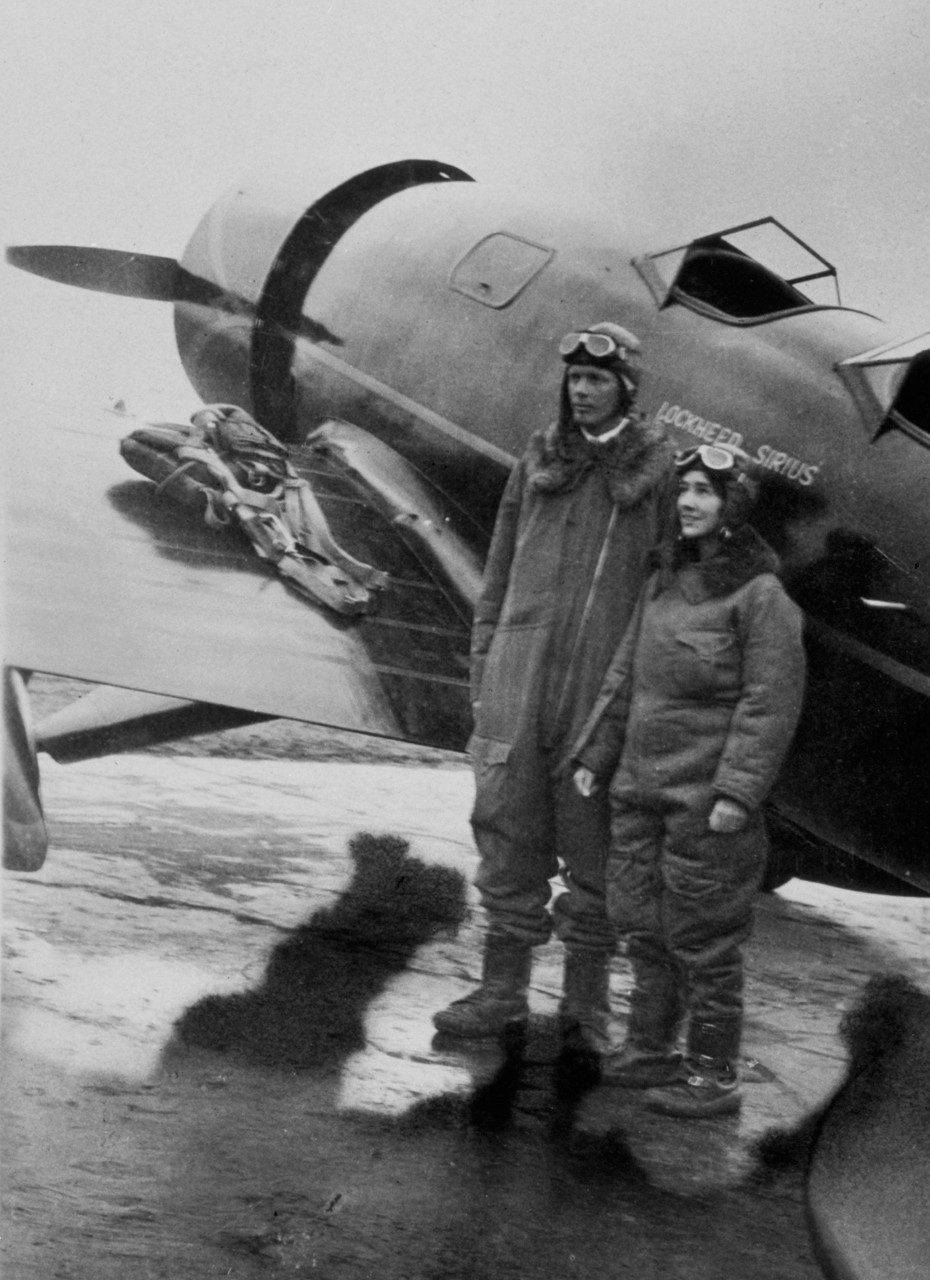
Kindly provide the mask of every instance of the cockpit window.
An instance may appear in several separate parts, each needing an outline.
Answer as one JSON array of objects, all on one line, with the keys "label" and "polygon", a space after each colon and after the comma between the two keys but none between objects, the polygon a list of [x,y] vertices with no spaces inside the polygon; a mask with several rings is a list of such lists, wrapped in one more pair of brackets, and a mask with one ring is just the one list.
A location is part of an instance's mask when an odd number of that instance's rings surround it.
[{"label": "cockpit window", "polygon": [[894,402],[892,413],[930,437],[930,352],[925,351],[911,361]]},{"label": "cockpit window", "polygon": [[503,308],[513,301],[543,269],[554,256],[554,250],[501,231],[485,237],[470,249],[454,268],[449,282],[452,288],[492,308]]},{"label": "cockpit window", "polygon": [[898,427],[930,444],[930,333],[902,342],[895,342],[841,362],[838,371],[852,391],[869,427],[877,434]]},{"label": "cockpit window", "polygon": [[733,323],[747,323],[824,304],[837,305],[839,296],[834,267],[776,220],[768,218],[695,240],[689,244],[639,259],[636,264],[662,307],[677,303],[709,311]]},{"label": "cockpit window", "polygon": [[810,299],[752,259],[721,244],[704,244],[689,250],[673,287],[677,292],[736,319],[749,319],[810,306]]}]

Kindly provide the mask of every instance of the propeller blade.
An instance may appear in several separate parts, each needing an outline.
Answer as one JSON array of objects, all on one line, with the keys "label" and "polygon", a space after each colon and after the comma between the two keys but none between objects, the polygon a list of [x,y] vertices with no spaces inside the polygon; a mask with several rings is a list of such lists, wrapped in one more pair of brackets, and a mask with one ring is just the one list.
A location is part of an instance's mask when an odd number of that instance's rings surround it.
[{"label": "propeller blade", "polygon": [[181,268],[177,261],[167,257],[88,247],[53,245],[8,246],[6,257],[10,264],[25,271],[65,284],[108,293],[169,302],[177,301],[180,285],[179,275]]},{"label": "propeller blade", "polygon": [[6,259],[13,266],[56,282],[111,294],[165,302],[192,302],[204,305],[214,305],[225,296],[222,288],[190,273],[173,258],[92,247],[49,245],[25,245],[7,247]]},{"label": "propeller blade", "polygon": [[[253,305],[209,281],[190,272],[175,260],[167,257],[91,247],[52,245],[7,246],[6,261],[19,269],[60,283],[110,294],[171,303],[183,302],[220,308],[225,310],[250,311]],[[335,346],[343,346],[343,340],[324,325],[307,316],[299,316],[295,332],[315,343],[325,342]],[[265,319],[265,324],[286,332],[288,327]]]}]

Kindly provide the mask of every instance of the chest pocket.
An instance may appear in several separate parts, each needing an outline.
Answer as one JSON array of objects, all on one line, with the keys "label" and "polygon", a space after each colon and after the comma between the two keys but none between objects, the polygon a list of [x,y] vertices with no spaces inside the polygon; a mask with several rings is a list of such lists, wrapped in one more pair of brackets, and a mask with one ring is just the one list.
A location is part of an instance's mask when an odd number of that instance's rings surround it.
[{"label": "chest pocket", "polygon": [[729,630],[686,630],[677,634],[676,638],[679,657],[677,661],[678,673],[677,684],[682,696],[704,700],[709,697],[714,700],[721,697],[729,701],[738,689],[741,673],[741,651],[735,633]]}]

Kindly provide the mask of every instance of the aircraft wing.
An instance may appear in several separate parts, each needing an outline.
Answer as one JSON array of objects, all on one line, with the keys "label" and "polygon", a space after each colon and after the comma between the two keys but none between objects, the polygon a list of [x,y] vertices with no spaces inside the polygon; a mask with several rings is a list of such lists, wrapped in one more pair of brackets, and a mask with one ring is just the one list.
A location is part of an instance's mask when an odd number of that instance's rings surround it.
[{"label": "aircraft wing", "polygon": [[142,423],[110,411],[80,413],[73,405],[45,403],[42,408],[11,407],[6,451],[5,664],[129,689],[460,749],[468,733],[467,655],[470,605],[481,569],[475,552],[450,532],[439,546],[427,531],[449,526],[432,495],[398,456],[351,427],[332,426],[328,461],[317,449],[296,452],[291,459],[312,485],[338,542],[351,554],[385,569],[391,576],[378,615],[350,621],[292,593],[235,530],[210,530],[197,513],[175,506],[127,466],[118,453],[119,440]]}]

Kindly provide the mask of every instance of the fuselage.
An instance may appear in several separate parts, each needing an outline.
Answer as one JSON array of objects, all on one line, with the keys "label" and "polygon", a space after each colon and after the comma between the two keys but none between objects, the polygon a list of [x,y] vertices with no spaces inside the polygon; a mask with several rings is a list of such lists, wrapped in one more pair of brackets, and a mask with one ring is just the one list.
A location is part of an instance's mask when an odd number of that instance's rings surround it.
[{"label": "fuselage", "polygon": [[[450,492],[504,475],[534,428],[555,416],[561,368],[553,347],[566,327],[600,318],[618,317],[643,340],[644,373],[639,406],[679,440],[739,438],[777,488],[793,495],[780,546],[792,570],[823,553],[824,534],[837,523],[860,532],[908,570],[908,604],[930,601],[930,570],[914,565],[910,550],[930,535],[929,505],[917,498],[930,475],[930,451],[904,432],[886,432],[877,439],[836,369],[842,360],[889,340],[888,327],[870,315],[837,307],[816,307],[747,321],[688,304],[686,296],[661,306],[636,263],[658,246],[623,226],[621,216],[541,204],[464,181],[428,181],[380,199],[326,247],[300,297],[289,300],[291,323],[265,321],[288,238],[317,203],[305,193],[263,195],[238,188],[210,211],[190,243],[183,266],[221,287],[227,306],[177,305],[177,328],[182,361],[203,397],[245,403],[285,436],[301,438],[324,417],[342,417],[371,431],[424,469]],[[826,503],[832,516],[817,518]]]}]

